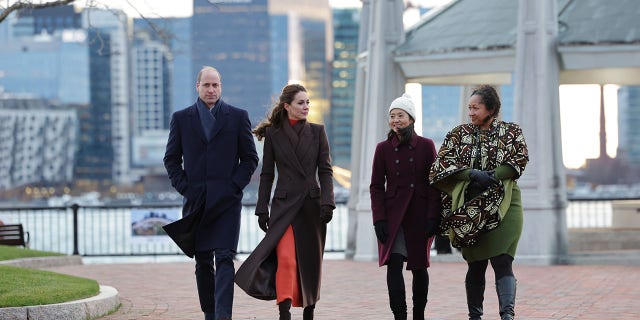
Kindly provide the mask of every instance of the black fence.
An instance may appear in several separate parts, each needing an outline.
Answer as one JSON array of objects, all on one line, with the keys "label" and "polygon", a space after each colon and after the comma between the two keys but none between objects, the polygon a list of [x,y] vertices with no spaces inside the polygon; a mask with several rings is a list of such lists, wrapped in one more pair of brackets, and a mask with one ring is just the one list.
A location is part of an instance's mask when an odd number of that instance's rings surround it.
[{"label": "black fence", "polygon": [[[179,204],[171,205],[103,206],[83,206],[77,205],[54,207],[26,207],[0,208],[0,219],[6,224],[21,223],[30,234],[29,248],[33,249],[85,256],[143,256],[182,255],[180,250],[163,231],[161,226],[179,217],[181,208]],[[569,229],[590,228],[640,227],[640,199],[615,198],[599,199],[571,198],[566,211],[567,226]],[[348,209],[346,203],[339,203],[334,213],[334,218],[328,226],[325,252],[344,252],[347,246],[348,220]],[[259,229],[252,205],[246,205],[242,207],[241,226],[238,253],[250,253],[264,236],[263,232]]]},{"label": "black fence", "polygon": [[[39,250],[57,252],[70,255],[97,256],[183,255],[180,250],[164,232],[161,227],[167,223],[180,217],[181,207],[177,205],[104,206],[82,206],[74,204],[70,206],[52,207],[26,207],[0,208],[0,219],[6,224],[21,223],[30,234],[29,248]],[[338,203],[333,220],[328,224],[325,252],[342,252],[346,249],[347,221],[347,205]],[[241,216],[241,229],[238,249],[238,253],[250,253],[264,236],[264,232],[259,229],[253,206],[243,206]]]}]

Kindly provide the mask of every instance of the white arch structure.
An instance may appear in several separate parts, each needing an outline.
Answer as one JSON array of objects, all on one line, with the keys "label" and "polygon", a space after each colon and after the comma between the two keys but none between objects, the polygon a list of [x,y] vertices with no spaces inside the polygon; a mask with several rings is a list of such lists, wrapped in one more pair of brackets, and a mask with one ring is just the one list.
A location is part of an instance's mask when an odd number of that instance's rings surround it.
[{"label": "white arch structure", "polygon": [[567,262],[566,191],[561,145],[558,89],[560,84],[640,84],[640,26],[636,21],[640,3],[635,0],[621,0],[614,6],[598,0],[456,0],[423,18],[416,26],[405,32],[402,25],[403,0],[362,0],[360,40],[352,146],[352,183],[349,203],[350,219],[349,239],[352,257],[357,260],[377,260],[377,249],[370,209],[369,186],[373,154],[377,142],[383,140],[386,132],[386,111],[391,101],[402,93],[405,83],[472,85],[487,83],[498,85],[514,83],[515,121],[523,127],[529,149],[530,162],[519,182],[523,195],[524,229],[517,253],[518,262],[532,264],[558,264]]}]

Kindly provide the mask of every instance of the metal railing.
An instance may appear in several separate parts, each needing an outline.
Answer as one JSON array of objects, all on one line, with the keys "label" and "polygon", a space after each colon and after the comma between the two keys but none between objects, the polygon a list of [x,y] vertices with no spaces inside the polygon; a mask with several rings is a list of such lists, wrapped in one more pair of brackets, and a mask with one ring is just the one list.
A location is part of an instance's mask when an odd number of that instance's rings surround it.
[{"label": "metal railing", "polygon": [[[0,219],[7,223],[21,223],[30,234],[30,248],[33,249],[85,256],[126,256],[149,255],[182,255],[180,249],[166,236],[148,236],[135,234],[132,227],[134,222],[132,216],[132,211],[164,212],[162,211],[180,212],[181,206],[175,205],[108,206],[82,206],[76,205],[56,207],[30,207],[0,208]],[[640,199],[570,199],[566,212],[567,228],[611,228],[615,213],[614,206],[617,201],[639,201]],[[325,252],[344,252],[347,245],[348,209],[346,203],[339,203],[334,213],[334,218],[328,226]],[[246,205],[242,207],[241,226],[238,253],[250,253],[265,235],[259,228],[254,213],[254,206]]]},{"label": "metal railing", "polygon": [[[0,208],[0,219],[7,223],[21,223],[30,234],[29,248],[39,250],[86,256],[125,256],[148,255],[182,255],[181,251],[167,235],[138,235],[133,229],[132,212],[136,211],[161,213],[166,212],[179,213],[182,207],[178,205],[105,206],[80,206],[75,204],[70,206],[56,207],[30,207]],[[346,247],[348,212],[346,204],[338,204],[332,220],[328,225],[325,252],[343,252]],[[241,228],[238,249],[238,253],[250,253],[263,238],[264,232],[259,229],[253,206],[244,205],[241,214]]]}]

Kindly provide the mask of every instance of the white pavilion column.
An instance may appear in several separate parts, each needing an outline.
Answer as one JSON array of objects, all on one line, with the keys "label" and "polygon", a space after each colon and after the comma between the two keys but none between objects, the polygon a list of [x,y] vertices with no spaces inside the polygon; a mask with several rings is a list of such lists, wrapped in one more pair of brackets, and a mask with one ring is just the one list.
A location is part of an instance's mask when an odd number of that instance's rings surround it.
[{"label": "white pavilion column", "polygon": [[557,264],[565,261],[567,250],[567,236],[565,212],[566,206],[566,184],[562,159],[559,104],[559,64],[556,45],[557,33],[557,15],[556,0],[519,0],[519,7],[515,78],[515,120],[522,126],[528,147],[530,161],[518,183],[521,187],[524,212],[524,230],[519,243],[516,262],[532,264]]},{"label": "white pavilion column", "polygon": [[350,164],[351,172],[351,181],[350,194],[348,202],[348,217],[347,246],[345,252],[345,257],[350,259],[355,257],[358,220],[358,214],[356,208],[358,201],[357,195],[359,190],[357,182],[360,181],[360,174],[361,162],[364,156],[359,152],[362,145],[362,131],[364,120],[362,116],[364,107],[367,57],[366,51],[368,46],[368,26],[370,18],[371,8],[370,0],[362,0],[362,5],[360,18],[357,66],[355,88],[356,92],[355,96],[352,127],[351,152],[351,160]]},{"label": "white pavilion column", "polygon": [[357,158],[357,163],[352,160],[352,179],[350,202],[356,217],[355,235],[355,260],[376,261],[378,256],[376,239],[373,228],[370,201],[369,189],[373,156],[377,142],[384,140],[388,129],[386,113],[391,101],[403,93],[405,82],[404,77],[398,65],[393,61],[391,50],[405,39],[402,19],[404,7],[403,0],[363,0],[363,10],[368,7],[366,28],[360,28],[360,37],[367,39],[366,54],[362,55],[364,72],[359,70],[356,82],[356,102],[354,118],[360,118],[354,122],[354,134],[359,134],[356,140],[352,141],[352,159]]}]

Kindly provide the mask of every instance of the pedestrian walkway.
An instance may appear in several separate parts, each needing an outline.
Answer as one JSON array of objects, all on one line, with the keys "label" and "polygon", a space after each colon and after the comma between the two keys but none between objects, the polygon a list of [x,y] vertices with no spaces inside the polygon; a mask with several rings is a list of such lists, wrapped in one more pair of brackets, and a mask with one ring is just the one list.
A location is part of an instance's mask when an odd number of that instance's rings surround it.
[{"label": "pedestrian walkway", "polygon": [[[515,264],[514,269],[518,280],[516,310],[516,318],[532,320],[563,319],[599,320],[608,319],[640,319],[640,309],[636,306],[640,298],[640,266],[567,265],[561,266],[532,266]],[[198,304],[193,262],[172,262],[167,263],[95,264],[54,267],[47,270],[95,279],[101,284],[114,287],[118,290],[122,306],[118,311],[101,319],[112,320],[151,319],[155,320],[204,319]],[[392,319],[386,292],[385,268],[379,268],[376,262],[363,262],[340,259],[328,260],[324,262],[321,298],[316,307],[316,319]],[[467,319],[464,285],[466,263],[454,260],[454,262],[434,261],[429,269],[430,281],[426,318],[430,320],[456,320]],[[253,299],[236,287],[233,318],[237,320],[246,319],[277,319],[277,309],[274,301],[264,301]],[[487,287],[485,295],[485,319],[498,319],[497,300],[493,283],[493,274],[490,266],[487,275]],[[411,311],[411,272],[404,272],[408,296],[409,313]],[[302,319],[302,308],[292,308],[292,319]]]}]

